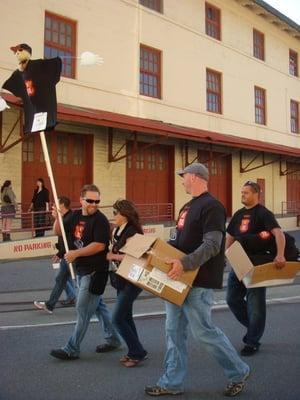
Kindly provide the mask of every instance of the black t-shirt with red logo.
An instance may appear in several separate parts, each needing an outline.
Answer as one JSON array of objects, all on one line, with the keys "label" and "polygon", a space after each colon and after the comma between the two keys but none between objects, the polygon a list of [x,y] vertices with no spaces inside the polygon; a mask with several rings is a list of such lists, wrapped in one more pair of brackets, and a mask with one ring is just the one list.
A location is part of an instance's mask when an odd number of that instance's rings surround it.
[{"label": "black t-shirt with red logo", "polygon": [[[248,209],[244,207],[236,212],[233,216],[227,228],[227,232],[233,237],[237,237],[242,235],[255,234],[261,233],[262,237],[264,237],[263,231],[270,231],[275,228],[280,228],[280,227],[273,213],[261,204],[258,204],[252,208]],[[264,234],[267,235],[267,232]]]},{"label": "black t-shirt with red logo", "polygon": [[108,251],[110,236],[110,225],[105,215],[98,210],[94,214],[85,216],[83,215],[81,210],[74,211],[71,219],[68,223],[67,229],[71,237],[70,239],[71,249],[76,249],[85,247],[91,243],[94,242],[104,243],[107,247],[102,251],[90,256],[80,257],[75,260],[75,264],[78,275],[84,275],[89,274],[95,271],[99,271],[108,272],[108,262],[106,259],[106,255]]},{"label": "black t-shirt with red logo", "polygon": [[29,60],[27,65],[24,71],[15,70],[10,78],[4,83],[2,87],[22,99],[24,108],[25,120],[24,132],[27,133],[31,132],[34,117],[34,113],[47,112],[47,125],[45,130],[50,130],[54,128],[56,124],[57,113],[56,86],[60,79],[62,66],[62,62],[60,58],[56,57],[57,58],[45,59]]},{"label": "black t-shirt with red logo", "polygon": [[193,287],[218,288],[222,288],[223,274],[225,262],[224,257],[225,228],[226,214],[223,205],[216,199],[207,192],[201,195],[193,198],[190,202],[185,205],[180,212],[177,222],[176,230],[169,240],[169,244],[173,246],[187,254],[194,252],[203,242],[203,234],[214,231],[221,231],[223,234],[223,238],[220,252],[216,255],[200,266],[198,273],[193,283]]},{"label": "black t-shirt with red logo", "polygon": [[237,240],[239,241],[255,266],[259,264],[272,261],[275,255],[273,251],[267,251],[272,249],[270,247],[272,236],[271,231],[275,228],[280,228],[280,227],[273,213],[261,204],[258,204],[252,208],[248,209],[244,207],[236,212],[233,216],[227,228],[227,232]]}]

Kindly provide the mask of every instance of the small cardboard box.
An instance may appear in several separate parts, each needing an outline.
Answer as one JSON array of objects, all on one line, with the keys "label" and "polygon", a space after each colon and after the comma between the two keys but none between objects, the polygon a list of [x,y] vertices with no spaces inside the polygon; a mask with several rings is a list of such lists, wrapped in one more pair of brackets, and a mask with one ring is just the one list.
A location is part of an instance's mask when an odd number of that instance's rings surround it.
[{"label": "small cardboard box", "polygon": [[226,256],[239,280],[243,281],[244,285],[248,288],[283,285],[293,283],[298,271],[300,271],[300,262],[286,262],[285,268],[279,269],[275,267],[274,263],[270,263],[254,266],[239,242],[235,241],[226,251]]},{"label": "small cardboard box", "polygon": [[173,280],[168,278],[167,274],[170,269],[170,265],[165,263],[165,258],[173,258],[180,259],[185,254],[169,245],[159,238],[137,234],[131,238],[121,250],[126,254],[117,271],[117,274],[128,280],[138,286],[168,301],[180,306],[184,301],[192,285],[194,279],[197,274],[198,270],[184,272],[180,280]]}]

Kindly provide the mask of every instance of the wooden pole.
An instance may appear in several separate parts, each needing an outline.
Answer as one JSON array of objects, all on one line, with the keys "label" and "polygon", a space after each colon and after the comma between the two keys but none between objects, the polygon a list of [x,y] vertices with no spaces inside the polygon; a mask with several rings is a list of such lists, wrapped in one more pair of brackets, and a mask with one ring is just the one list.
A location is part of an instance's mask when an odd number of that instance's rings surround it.
[{"label": "wooden pole", "polygon": [[[59,205],[57,193],[55,184],[51,165],[44,131],[40,131],[40,137],[43,150],[44,157],[48,174],[50,181],[56,207],[58,211],[58,218],[64,244],[64,246],[67,253],[69,251],[69,249],[66,236],[64,227],[61,213],[59,211]],[[75,276],[74,271],[72,264],[73,263],[69,263],[68,265],[72,279],[75,280]]]}]

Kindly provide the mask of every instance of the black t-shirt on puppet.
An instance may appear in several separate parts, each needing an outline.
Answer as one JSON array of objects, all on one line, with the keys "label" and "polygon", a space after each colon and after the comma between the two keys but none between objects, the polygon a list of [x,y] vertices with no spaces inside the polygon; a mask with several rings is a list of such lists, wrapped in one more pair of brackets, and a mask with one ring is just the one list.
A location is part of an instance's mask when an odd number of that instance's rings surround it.
[{"label": "black t-shirt on puppet", "polygon": [[22,99],[24,108],[25,120],[24,132],[27,133],[31,132],[34,117],[34,113],[47,112],[47,125],[45,130],[52,130],[56,124],[57,105],[55,85],[59,82],[61,73],[62,63],[61,58],[57,57],[55,58],[47,59],[29,60],[27,65],[24,71],[15,70],[7,81],[3,84],[3,88],[9,91]]},{"label": "black t-shirt on puppet", "polygon": [[108,262],[106,259],[106,255],[108,251],[110,236],[110,226],[108,221],[104,214],[97,210],[94,214],[85,216],[83,215],[81,210],[74,211],[71,219],[68,223],[67,229],[71,236],[70,240],[71,244],[71,249],[76,249],[85,247],[91,243],[94,242],[104,243],[106,246],[104,250],[90,256],[80,257],[75,260],[75,265],[78,275],[85,275],[90,274],[95,271],[104,272],[108,272]]},{"label": "black t-shirt on puppet", "polygon": [[220,251],[216,256],[212,257],[200,267],[197,275],[193,283],[193,287],[216,288],[221,288],[222,286],[225,261],[224,251],[225,245],[225,228],[226,214],[223,205],[216,199],[207,192],[194,198],[184,206],[180,213],[177,223],[175,235],[169,240],[169,244],[173,246],[187,254],[194,252],[202,243],[204,234],[213,231],[219,231],[223,233],[223,238]]}]

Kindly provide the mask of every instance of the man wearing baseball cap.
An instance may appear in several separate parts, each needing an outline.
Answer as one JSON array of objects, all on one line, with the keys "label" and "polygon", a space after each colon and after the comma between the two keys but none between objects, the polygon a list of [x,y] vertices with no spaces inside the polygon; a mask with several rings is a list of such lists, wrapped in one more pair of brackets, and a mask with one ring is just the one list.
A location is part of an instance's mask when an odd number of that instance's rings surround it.
[{"label": "man wearing baseball cap", "polygon": [[27,51],[31,56],[32,54],[32,50],[30,46],[28,44],[22,43],[23,44],[19,44],[15,46],[10,47],[10,48],[15,54],[17,51],[21,51],[23,50]]},{"label": "man wearing baseball cap", "polygon": [[[173,259],[169,261],[171,265],[168,277],[175,280],[180,278],[184,271],[199,269],[192,287],[182,306],[179,306],[166,302],[166,339],[167,349],[164,364],[164,370],[156,385],[145,387],[145,392],[152,396],[183,394],[184,382],[187,372],[187,346],[188,324],[197,343],[206,349],[216,360],[223,369],[229,381],[223,394],[232,397],[241,392],[249,375],[250,370],[248,365],[243,362],[224,333],[211,322],[211,309],[213,302],[213,289],[222,287],[223,274],[225,259],[224,253],[225,241],[225,226],[226,216],[224,206],[208,192],[208,186],[209,172],[205,165],[198,163],[193,163],[176,173],[183,179],[182,183],[187,193],[191,195],[192,199],[182,207],[177,220],[176,231],[168,243],[187,254],[181,259]],[[207,371],[206,366],[203,365],[203,375]],[[198,372],[200,381],[202,374]]]}]

